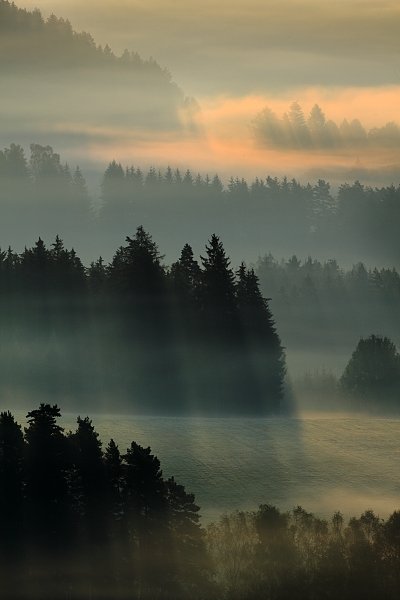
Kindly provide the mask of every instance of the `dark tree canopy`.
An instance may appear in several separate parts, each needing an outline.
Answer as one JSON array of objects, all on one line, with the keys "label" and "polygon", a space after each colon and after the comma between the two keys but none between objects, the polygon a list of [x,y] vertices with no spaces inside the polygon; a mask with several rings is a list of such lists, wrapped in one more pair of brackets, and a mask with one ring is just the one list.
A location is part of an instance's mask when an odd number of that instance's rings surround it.
[{"label": "dark tree canopy", "polygon": [[372,335],[368,338],[360,340],[341,378],[341,384],[344,390],[353,396],[366,401],[371,400],[384,403],[389,399],[393,402],[397,400],[400,392],[400,355],[390,338]]}]

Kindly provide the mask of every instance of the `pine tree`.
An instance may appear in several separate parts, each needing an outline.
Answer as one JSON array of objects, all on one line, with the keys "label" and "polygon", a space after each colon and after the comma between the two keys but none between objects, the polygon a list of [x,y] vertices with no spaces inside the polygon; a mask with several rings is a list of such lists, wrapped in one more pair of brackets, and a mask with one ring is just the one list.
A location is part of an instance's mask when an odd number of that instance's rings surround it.
[{"label": "pine tree", "polygon": [[197,262],[194,258],[192,247],[188,244],[185,244],[182,250],[179,260],[171,265],[170,275],[174,292],[183,305],[193,304],[198,294],[198,290],[200,282],[201,272],[200,268]]}]

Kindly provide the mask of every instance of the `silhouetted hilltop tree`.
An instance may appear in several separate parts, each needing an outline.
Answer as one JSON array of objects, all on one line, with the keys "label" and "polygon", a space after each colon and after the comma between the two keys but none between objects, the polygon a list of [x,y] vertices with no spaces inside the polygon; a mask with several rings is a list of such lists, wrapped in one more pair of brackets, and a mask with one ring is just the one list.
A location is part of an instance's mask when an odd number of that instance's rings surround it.
[{"label": "silhouetted hilltop tree", "polygon": [[400,392],[400,356],[397,351],[396,347],[390,339],[386,337],[372,335],[368,338],[360,340],[341,378],[341,384],[344,390],[360,402],[360,407],[366,401],[367,407],[373,400],[383,407],[391,405],[395,406]]}]

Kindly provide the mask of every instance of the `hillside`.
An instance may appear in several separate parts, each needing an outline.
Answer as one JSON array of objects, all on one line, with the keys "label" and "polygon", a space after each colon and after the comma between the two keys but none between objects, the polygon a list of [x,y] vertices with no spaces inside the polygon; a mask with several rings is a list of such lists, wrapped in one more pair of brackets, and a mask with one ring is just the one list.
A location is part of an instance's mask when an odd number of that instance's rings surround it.
[{"label": "hillside", "polygon": [[44,131],[56,132],[57,138],[66,133],[70,136],[96,135],[105,138],[110,128],[126,128],[174,130],[181,128],[181,111],[189,104],[182,91],[172,80],[171,74],[153,59],[142,59],[138,53],[126,50],[121,56],[116,56],[107,44],[103,47],[97,44],[89,33],[74,31],[70,21],[51,15],[46,21],[38,10],[30,11],[22,9],[5,0],[0,0],[0,65],[2,105],[0,120],[3,135],[19,132],[19,140],[30,142]]}]

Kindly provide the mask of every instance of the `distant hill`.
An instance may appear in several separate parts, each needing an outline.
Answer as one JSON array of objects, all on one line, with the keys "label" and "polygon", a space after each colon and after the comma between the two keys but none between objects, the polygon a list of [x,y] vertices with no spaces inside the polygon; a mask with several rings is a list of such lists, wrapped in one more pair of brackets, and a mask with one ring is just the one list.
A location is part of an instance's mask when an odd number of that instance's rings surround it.
[{"label": "distant hill", "polygon": [[98,67],[120,69],[136,74],[144,71],[163,82],[171,84],[171,74],[165,69],[161,68],[154,59],[144,60],[135,52],[125,51],[122,56],[116,56],[108,45],[104,47],[97,45],[90,33],[74,31],[70,22],[53,14],[45,21],[38,9],[31,11],[19,8],[6,0],[0,0],[0,64],[2,68],[10,66],[58,67]]},{"label": "distant hill", "polygon": [[0,89],[2,100],[0,124],[3,135],[18,132],[32,134],[26,141],[34,141],[33,133],[58,129],[62,129],[82,132],[86,129],[93,135],[93,128],[123,127],[152,128],[165,130],[181,128],[181,112],[191,103],[172,79],[171,74],[154,60],[141,58],[138,53],[125,50],[121,56],[116,56],[107,44],[103,47],[97,44],[89,33],[74,31],[70,22],[52,15],[44,20],[39,10],[27,11],[5,0],[0,0]]}]

